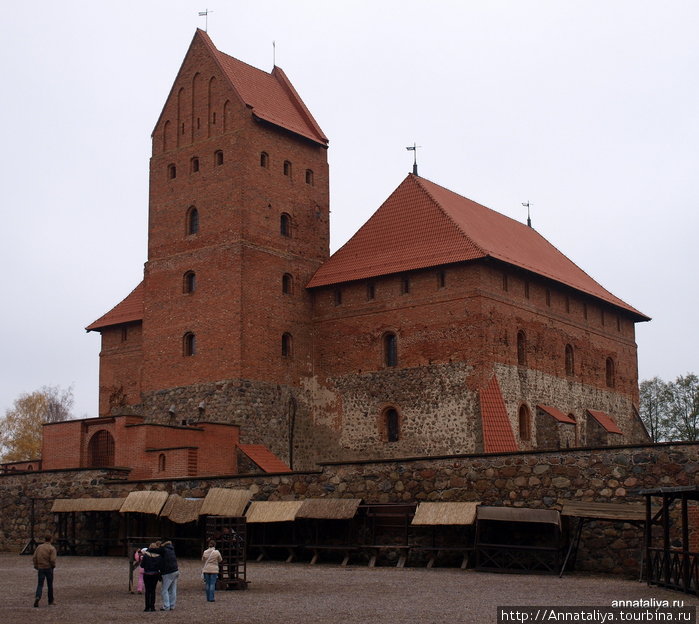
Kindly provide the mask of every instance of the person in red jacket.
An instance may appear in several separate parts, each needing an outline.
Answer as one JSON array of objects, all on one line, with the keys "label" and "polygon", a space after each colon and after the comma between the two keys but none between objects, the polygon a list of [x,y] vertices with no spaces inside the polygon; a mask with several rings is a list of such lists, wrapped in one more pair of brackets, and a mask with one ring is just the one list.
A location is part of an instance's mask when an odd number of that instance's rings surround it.
[{"label": "person in red jacket", "polygon": [[52,544],[52,536],[49,534],[45,536],[45,542],[37,547],[33,555],[33,564],[38,573],[38,581],[35,596],[34,607],[38,607],[42,595],[44,580],[46,581],[48,593],[48,605],[54,605],[53,580],[53,574],[57,559],[57,553],[55,548]]}]

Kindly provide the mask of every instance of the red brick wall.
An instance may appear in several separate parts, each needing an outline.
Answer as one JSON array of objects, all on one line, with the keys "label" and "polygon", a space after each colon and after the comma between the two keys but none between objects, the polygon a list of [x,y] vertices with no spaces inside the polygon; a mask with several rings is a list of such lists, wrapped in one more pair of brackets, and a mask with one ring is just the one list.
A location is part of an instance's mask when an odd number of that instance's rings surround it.
[{"label": "red brick wall", "polygon": [[75,421],[45,424],[42,430],[42,465],[44,470],[71,468],[82,466],[82,447],[84,432],[83,421]]},{"label": "red brick wall", "polygon": [[101,343],[99,384],[99,415],[104,416],[108,415],[113,408],[141,403],[142,335],[142,328],[140,323],[129,324],[110,327],[101,330]]},{"label": "red brick wall", "polygon": [[[42,450],[42,466],[44,470],[90,467],[88,448],[93,435],[105,429],[114,439],[114,466],[132,469],[131,478],[148,478],[229,474],[237,473],[236,449],[239,439],[239,431],[237,426],[211,423],[202,423],[194,427],[146,424],[140,416],[121,416],[56,423],[45,426]],[[165,470],[160,470],[159,457],[161,453],[165,455]]]}]

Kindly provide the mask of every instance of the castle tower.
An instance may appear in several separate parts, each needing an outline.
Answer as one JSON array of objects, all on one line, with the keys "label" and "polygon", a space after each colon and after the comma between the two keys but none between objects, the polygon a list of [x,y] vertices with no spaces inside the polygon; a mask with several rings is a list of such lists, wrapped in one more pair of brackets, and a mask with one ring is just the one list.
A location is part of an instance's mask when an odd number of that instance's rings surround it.
[{"label": "castle tower", "polygon": [[[153,132],[150,177],[148,252],[143,284],[125,301],[87,329],[102,331],[100,414],[109,413],[115,388],[125,388],[117,397],[127,404],[138,404],[146,419],[183,421],[198,418],[240,424],[247,434],[242,441],[271,445],[276,453],[289,458],[289,421],[296,409],[295,389],[311,368],[311,299],[304,286],[329,254],[328,141],[280,67],[266,73],[218,51],[206,33],[197,29]],[[124,366],[127,347],[117,338],[120,311],[127,302],[136,310],[141,303],[142,319],[128,318],[138,343],[132,343],[130,361],[140,363],[141,371]]]}]

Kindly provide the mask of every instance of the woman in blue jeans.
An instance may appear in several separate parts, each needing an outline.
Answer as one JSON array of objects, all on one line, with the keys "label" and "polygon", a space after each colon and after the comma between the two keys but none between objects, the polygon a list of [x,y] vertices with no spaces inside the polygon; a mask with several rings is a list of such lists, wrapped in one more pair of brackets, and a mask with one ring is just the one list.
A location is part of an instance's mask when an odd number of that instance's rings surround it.
[{"label": "woman in blue jeans", "polygon": [[209,548],[205,550],[202,556],[202,560],[204,564],[202,571],[204,578],[207,601],[211,602],[215,601],[215,587],[219,572],[219,565],[222,560],[222,556],[216,548],[216,544],[214,540],[209,540],[208,544]]}]

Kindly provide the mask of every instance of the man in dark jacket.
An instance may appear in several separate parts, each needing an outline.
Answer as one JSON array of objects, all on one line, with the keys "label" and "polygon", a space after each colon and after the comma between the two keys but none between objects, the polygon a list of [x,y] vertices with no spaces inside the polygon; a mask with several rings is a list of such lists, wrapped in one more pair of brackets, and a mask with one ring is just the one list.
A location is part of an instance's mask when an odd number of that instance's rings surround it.
[{"label": "man in dark jacket", "polygon": [[45,535],[45,542],[37,547],[33,555],[33,564],[38,573],[38,581],[35,596],[34,607],[38,607],[42,594],[44,580],[46,580],[48,593],[48,601],[49,605],[54,605],[53,582],[53,571],[56,566],[57,554],[55,547],[51,544],[52,540],[52,535]]},{"label": "man in dark jacket", "polygon": [[173,544],[169,540],[162,543],[160,548],[152,549],[148,550],[160,554],[161,589],[161,596],[163,605],[160,610],[174,610],[176,605],[177,591],[177,581],[179,574],[177,561]]},{"label": "man in dark jacket", "polygon": [[140,564],[144,571],[143,577],[144,581],[144,589],[145,607],[144,612],[155,612],[155,596],[157,584],[160,577],[160,565],[161,557],[155,552],[158,548],[158,543],[152,543],[148,549],[143,549],[143,555]]}]

